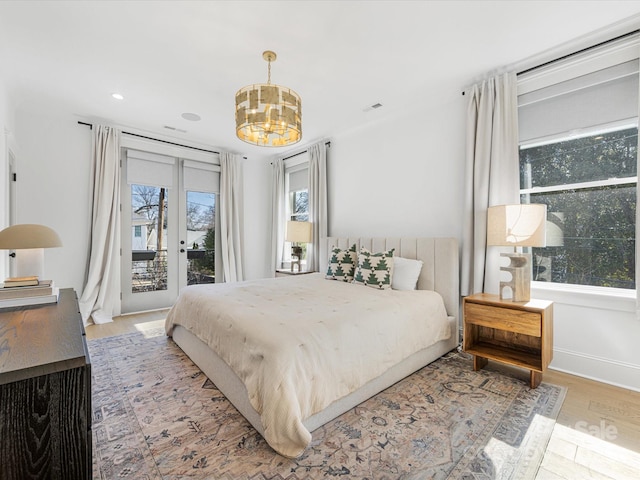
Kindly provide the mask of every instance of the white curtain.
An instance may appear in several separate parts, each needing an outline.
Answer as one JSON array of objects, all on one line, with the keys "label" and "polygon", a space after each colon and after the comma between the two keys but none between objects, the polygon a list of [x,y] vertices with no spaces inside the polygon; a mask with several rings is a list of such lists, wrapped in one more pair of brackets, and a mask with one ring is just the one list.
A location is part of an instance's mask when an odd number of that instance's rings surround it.
[{"label": "white curtain", "polygon": [[86,325],[90,316],[95,324],[112,322],[115,309],[119,308],[121,227],[120,214],[120,171],[119,164],[120,132],[110,126],[94,125],[93,129],[91,174],[92,178],[92,210],[90,240],[90,252],[86,282],[79,303],[83,321]]},{"label": "white curtain", "polygon": [[500,277],[500,250],[495,247],[487,249],[486,240],[488,206],[519,203],[519,169],[516,74],[506,73],[476,84],[470,89],[467,116],[466,165],[465,201],[464,205],[461,292],[463,296],[479,292],[498,293]]},{"label": "white curtain", "polygon": [[327,157],[326,153],[327,147],[324,140],[308,147],[309,161],[309,181],[308,186],[309,194],[309,220],[312,224],[312,241],[307,250],[307,271],[318,271],[320,267],[319,252],[320,254],[320,240],[327,237],[328,230],[327,221],[327,175],[326,171]]},{"label": "white curtain", "polygon": [[281,268],[284,255],[286,217],[286,205],[287,197],[285,189],[285,175],[284,162],[280,157],[272,162],[273,173],[272,214],[272,223],[273,227],[272,234],[272,249],[273,253],[272,258],[271,272],[275,273],[276,268]]},{"label": "white curtain", "polygon": [[243,245],[243,230],[242,226],[244,221],[242,200],[243,196],[240,156],[223,151],[220,156],[221,167],[220,182],[220,199],[221,253],[223,272],[223,281],[228,282],[235,282],[244,280],[242,255]]}]

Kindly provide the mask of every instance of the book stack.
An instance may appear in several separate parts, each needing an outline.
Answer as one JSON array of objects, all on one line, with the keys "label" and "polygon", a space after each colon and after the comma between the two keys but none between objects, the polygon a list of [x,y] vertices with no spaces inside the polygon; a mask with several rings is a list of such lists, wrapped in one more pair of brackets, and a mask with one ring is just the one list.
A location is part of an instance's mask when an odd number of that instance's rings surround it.
[{"label": "book stack", "polygon": [[7,278],[4,283],[0,283],[0,308],[5,308],[29,305],[33,305],[54,303],[58,303],[59,291],[52,280],[40,280],[35,276],[31,277],[23,277]]}]

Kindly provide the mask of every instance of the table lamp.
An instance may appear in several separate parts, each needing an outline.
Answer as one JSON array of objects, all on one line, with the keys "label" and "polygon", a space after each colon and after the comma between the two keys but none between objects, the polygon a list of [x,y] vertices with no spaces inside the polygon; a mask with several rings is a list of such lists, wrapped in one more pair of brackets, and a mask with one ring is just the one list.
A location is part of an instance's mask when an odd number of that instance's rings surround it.
[{"label": "table lamp", "polygon": [[511,275],[510,281],[500,281],[500,299],[505,300],[509,299],[505,293],[507,289],[511,289],[511,300],[515,302],[525,302],[530,300],[530,285],[532,272],[531,263],[531,254],[517,252],[517,247],[546,247],[546,212],[547,206],[543,204],[517,204],[515,205],[502,205],[489,207],[487,218],[487,246],[514,246],[514,253],[501,253],[501,256],[510,258],[510,265],[501,267],[501,271],[505,271]]},{"label": "table lamp", "polygon": [[17,277],[36,276],[41,280],[44,274],[44,248],[61,247],[62,243],[57,233],[47,226],[35,224],[17,224],[0,231],[0,249],[20,250],[10,255],[16,257],[17,262],[16,269]]},{"label": "table lamp", "polygon": [[[312,225],[310,222],[300,221],[287,221],[286,241],[287,241],[292,243],[291,250],[292,261],[291,262],[291,271],[294,272],[294,266],[296,263],[298,267],[298,271],[301,271],[301,264],[302,248],[299,243],[311,243]],[[297,260],[293,260],[294,256]]]}]

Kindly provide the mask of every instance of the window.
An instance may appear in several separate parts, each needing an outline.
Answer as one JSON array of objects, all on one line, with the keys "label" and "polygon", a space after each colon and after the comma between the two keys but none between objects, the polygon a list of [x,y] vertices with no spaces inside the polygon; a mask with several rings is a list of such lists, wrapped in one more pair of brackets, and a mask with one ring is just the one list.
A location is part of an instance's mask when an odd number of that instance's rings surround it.
[{"label": "window", "polygon": [[[635,289],[635,248],[638,134],[638,64],[637,49],[628,56],[620,46],[608,53],[574,58],[567,64],[562,64],[519,81],[520,191],[522,203],[542,203],[547,205],[547,247],[533,249],[533,280],[579,285],[628,289]],[[530,86],[521,88],[521,81]],[[544,83],[547,73],[550,80]]]},{"label": "window", "polygon": [[634,126],[620,130],[596,132],[581,138],[560,140],[539,146],[521,147],[520,156],[521,203],[542,203],[547,205],[547,248],[533,248],[533,280],[561,283],[635,289],[635,234],[638,128]]},{"label": "window", "polygon": [[303,190],[298,190],[290,192],[290,199],[289,208],[290,212],[289,219],[295,221],[309,221],[308,202],[308,188]]},{"label": "window", "polygon": [[[309,221],[308,182],[308,159],[306,153],[296,159],[296,163],[285,167],[285,173],[288,196],[286,218],[293,221]],[[284,262],[287,263],[291,261],[291,243],[286,241],[284,252]],[[303,264],[307,256],[306,255],[307,244],[301,244]]]},{"label": "window", "polygon": [[134,237],[139,238],[142,236],[142,229],[141,225],[135,225],[134,228]]}]

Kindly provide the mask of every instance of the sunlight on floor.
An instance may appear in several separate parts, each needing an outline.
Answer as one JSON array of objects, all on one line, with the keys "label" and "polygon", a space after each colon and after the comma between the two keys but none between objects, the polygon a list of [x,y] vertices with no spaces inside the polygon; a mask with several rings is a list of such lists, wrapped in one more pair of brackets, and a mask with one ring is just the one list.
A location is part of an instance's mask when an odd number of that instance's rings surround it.
[{"label": "sunlight on floor", "polygon": [[543,470],[547,468],[552,471],[557,472],[565,469],[573,476],[568,478],[608,478],[619,480],[626,479],[637,479],[640,468],[640,454],[636,452],[614,444],[606,440],[614,440],[617,431],[614,425],[602,421],[597,425],[591,425],[586,422],[579,422],[573,427],[556,424],[544,459],[541,466]]},{"label": "sunlight on floor", "polygon": [[[494,473],[507,471],[506,469],[513,468],[515,465],[506,463],[509,458],[518,458],[517,464],[519,467],[519,475],[526,475],[522,478],[528,478],[535,473],[535,469],[542,459],[544,455],[547,443],[545,439],[550,438],[556,420],[540,415],[535,415],[528,428],[523,438],[517,443],[517,438],[507,439],[509,443],[492,438],[487,443],[483,450],[483,454],[490,459],[494,467]],[[512,432],[506,432],[507,438],[510,433],[517,436],[519,432],[515,430]],[[530,473],[526,471],[534,468]]]},{"label": "sunlight on floor", "polygon": [[164,323],[165,323],[164,319],[159,320],[150,321],[134,324],[135,329],[144,335],[145,338],[149,338],[161,336],[165,335]]}]

